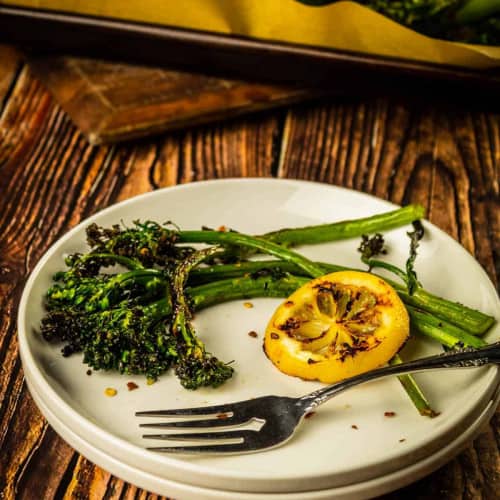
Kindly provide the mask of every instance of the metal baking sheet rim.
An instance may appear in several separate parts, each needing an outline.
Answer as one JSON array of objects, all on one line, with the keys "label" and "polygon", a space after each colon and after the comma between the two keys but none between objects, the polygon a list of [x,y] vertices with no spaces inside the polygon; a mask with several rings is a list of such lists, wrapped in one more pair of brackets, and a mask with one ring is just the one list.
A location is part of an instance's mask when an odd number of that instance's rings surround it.
[{"label": "metal baking sheet rim", "polygon": [[[170,27],[49,11],[0,6],[0,41],[22,44],[37,49],[42,45],[44,52],[65,51],[130,60],[137,63],[169,65],[187,69],[201,69],[253,79],[320,86],[337,81],[353,83],[366,87],[366,79],[356,82],[359,75],[369,73],[391,79],[394,85],[401,81],[417,80],[419,84],[424,80],[456,85],[460,87],[473,85],[498,90],[500,86],[500,70],[470,70],[465,68],[389,58],[310,47],[264,41]],[[166,44],[177,50],[165,51]],[[257,67],[265,70],[256,75]],[[119,39],[121,44],[110,43]],[[72,34],[69,38],[60,34]]]}]

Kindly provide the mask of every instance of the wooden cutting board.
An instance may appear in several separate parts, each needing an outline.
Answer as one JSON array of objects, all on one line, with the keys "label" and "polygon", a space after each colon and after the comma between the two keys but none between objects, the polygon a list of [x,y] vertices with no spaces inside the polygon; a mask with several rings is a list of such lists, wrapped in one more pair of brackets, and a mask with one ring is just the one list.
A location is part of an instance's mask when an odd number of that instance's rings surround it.
[{"label": "wooden cutting board", "polygon": [[153,134],[168,130],[204,123],[293,102],[313,96],[315,92],[304,88],[222,79],[199,74],[72,57],[47,56],[43,57],[31,57],[28,62],[35,74],[48,88],[54,97],[92,144],[110,143]]}]

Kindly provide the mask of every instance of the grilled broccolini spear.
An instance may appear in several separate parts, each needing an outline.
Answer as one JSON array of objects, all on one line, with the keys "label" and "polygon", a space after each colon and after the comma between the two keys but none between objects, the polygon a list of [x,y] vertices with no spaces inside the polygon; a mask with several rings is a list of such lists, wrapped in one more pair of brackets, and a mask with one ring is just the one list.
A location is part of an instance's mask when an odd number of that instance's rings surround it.
[{"label": "grilled broccolini spear", "polygon": [[171,324],[171,331],[174,338],[178,339],[178,354],[175,366],[175,372],[184,387],[188,389],[196,389],[203,386],[218,387],[233,375],[233,368],[222,362],[207,352],[204,345],[197,336],[191,320],[191,310],[184,290],[188,275],[191,269],[218,251],[219,247],[210,247],[205,249],[194,252],[184,260],[178,264],[174,272],[172,282],[173,308],[173,316]]}]

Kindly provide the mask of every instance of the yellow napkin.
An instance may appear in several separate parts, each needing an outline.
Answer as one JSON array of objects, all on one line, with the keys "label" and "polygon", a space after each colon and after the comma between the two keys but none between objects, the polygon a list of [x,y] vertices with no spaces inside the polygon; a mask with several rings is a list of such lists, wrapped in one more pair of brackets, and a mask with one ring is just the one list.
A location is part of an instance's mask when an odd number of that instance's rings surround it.
[{"label": "yellow napkin", "polygon": [[480,69],[500,67],[500,47],[479,46],[438,40],[419,34],[371,10],[353,2],[344,1],[320,7],[311,7],[292,0],[125,0],[0,0],[0,4],[60,11],[197,30],[213,32],[226,35],[237,35],[255,39],[356,52],[394,58]]}]

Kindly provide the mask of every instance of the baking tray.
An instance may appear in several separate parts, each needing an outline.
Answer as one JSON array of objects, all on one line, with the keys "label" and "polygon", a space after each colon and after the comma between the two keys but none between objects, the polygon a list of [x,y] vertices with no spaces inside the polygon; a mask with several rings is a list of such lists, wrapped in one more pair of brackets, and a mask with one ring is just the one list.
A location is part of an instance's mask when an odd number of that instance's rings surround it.
[{"label": "baking tray", "polygon": [[18,44],[35,52],[79,54],[188,70],[253,80],[284,83],[369,93],[389,90],[395,93],[408,93],[422,95],[441,93],[451,97],[471,90],[480,91],[468,96],[469,99],[496,96],[500,88],[500,72],[498,68],[479,70],[389,58],[350,52],[252,39],[136,22],[19,7],[0,6],[0,41]]}]

